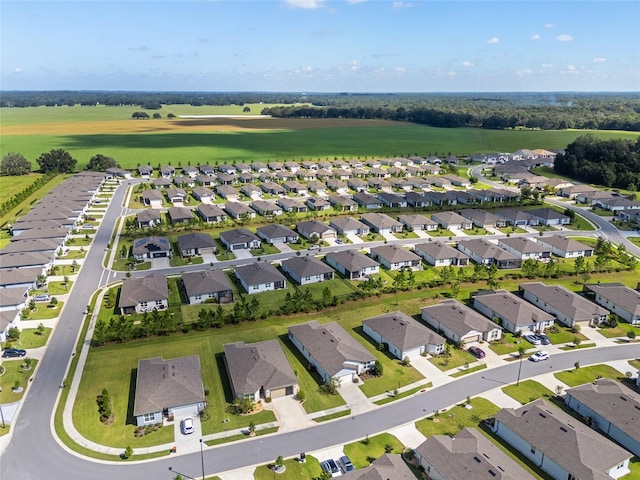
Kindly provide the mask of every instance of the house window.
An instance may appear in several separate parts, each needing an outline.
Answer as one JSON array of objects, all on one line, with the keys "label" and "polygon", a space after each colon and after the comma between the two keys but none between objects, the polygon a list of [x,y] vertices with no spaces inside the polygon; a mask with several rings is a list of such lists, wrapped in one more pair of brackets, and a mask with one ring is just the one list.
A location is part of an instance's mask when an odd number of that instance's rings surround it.
[{"label": "house window", "polygon": [[142,309],[146,309],[147,307],[147,302],[145,301],[146,302],[142,302],[141,301],[140,306]]},{"label": "house window", "polygon": [[532,454],[535,454],[536,452],[536,448],[533,446],[532,445],[530,450]]},{"label": "house window", "polygon": [[155,421],[155,413],[147,413],[143,415],[143,420],[145,423],[149,423],[150,422]]}]

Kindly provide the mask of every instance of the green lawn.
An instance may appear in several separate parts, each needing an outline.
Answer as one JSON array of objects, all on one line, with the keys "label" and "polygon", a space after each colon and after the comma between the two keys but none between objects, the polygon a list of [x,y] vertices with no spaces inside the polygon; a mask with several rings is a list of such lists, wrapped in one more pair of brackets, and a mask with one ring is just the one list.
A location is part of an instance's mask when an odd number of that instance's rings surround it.
[{"label": "green lawn", "polygon": [[[0,385],[2,389],[0,392],[0,404],[6,404],[15,402],[22,399],[29,379],[33,374],[37,365],[38,361],[32,358],[33,364],[29,370],[22,369],[23,360],[19,359],[3,361],[0,368],[4,368],[4,372],[0,377]],[[17,381],[23,390],[19,392],[14,392],[13,389]]]},{"label": "green lawn", "polygon": [[46,344],[52,331],[52,328],[45,328],[42,333],[38,332],[37,328],[24,328],[21,333],[20,338],[20,343],[17,348],[27,349],[40,348]]},{"label": "green lawn", "polygon": [[578,368],[555,373],[554,376],[560,381],[572,387],[593,382],[599,377],[603,377],[620,380],[625,378],[624,374],[613,368],[607,365],[595,365],[591,366]]},{"label": "green lawn", "polygon": [[454,236],[453,232],[450,231],[445,229],[439,229],[435,231],[428,231],[427,234],[432,237],[450,237]]},{"label": "green lawn", "polygon": [[81,249],[75,249],[73,250],[69,249],[66,254],[62,257],[61,258],[65,259],[74,260],[81,259],[85,258],[87,252],[85,249],[79,250]]},{"label": "green lawn", "polygon": [[61,295],[68,294],[73,284],[73,281],[70,281],[65,285],[63,281],[49,281],[47,285],[48,293],[51,295]]},{"label": "green lawn", "polygon": [[375,404],[380,406],[404,398],[408,397],[432,387],[432,383],[428,381],[428,383],[399,393],[396,395],[392,393],[386,397],[380,400],[374,402]]},{"label": "green lawn", "polygon": [[541,384],[533,380],[524,380],[518,385],[510,385],[502,388],[503,392],[523,404],[525,404],[540,398],[544,398],[547,399],[554,395],[554,392],[545,387]]},{"label": "green lawn", "polygon": [[496,229],[505,234],[518,234],[527,233],[527,231],[522,228],[518,227],[509,226],[509,227],[498,228]]},{"label": "green lawn", "polygon": [[306,455],[306,461],[301,463],[295,459],[288,459],[283,462],[286,469],[283,473],[276,474],[271,468],[273,464],[257,467],[253,474],[254,480],[272,480],[276,478],[280,480],[307,479],[317,479],[323,473],[318,459],[310,455]]},{"label": "green lawn", "polygon": [[75,236],[67,240],[66,245],[69,246],[87,247],[88,246],[92,243],[92,238],[89,236],[83,236]]},{"label": "green lawn", "polygon": [[396,238],[401,239],[412,239],[419,238],[419,237],[415,232],[409,231],[403,231],[403,232],[395,234],[394,235]]},{"label": "green lawn", "polygon": [[453,407],[444,412],[439,412],[437,416],[431,415],[427,418],[417,421],[415,425],[418,430],[426,437],[433,435],[445,435],[454,436],[461,430],[466,427],[477,427],[481,421],[494,415],[501,409],[491,402],[481,397],[471,398],[472,409],[468,409],[462,404]]},{"label": "green lawn", "polygon": [[636,338],[640,338],[640,326],[634,326],[628,323],[620,322],[616,327],[612,328],[604,326],[598,329],[597,332],[608,338],[627,337],[627,333],[632,330],[636,333]]},{"label": "green lawn", "polygon": [[573,344],[565,346],[564,347],[560,347],[560,349],[564,351],[568,351],[587,348],[591,348],[596,346],[596,344],[594,343],[582,343],[578,345]]},{"label": "green lawn", "polygon": [[[383,433],[378,435],[366,438],[359,441],[344,445],[344,452],[349,458],[356,469],[367,467],[374,460],[380,457],[386,453],[392,453],[399,454],[403,452],[404,446],[396,437],[388,433]],[[390,446],[393,451],[387,452],[385,449],[386,446]]]},{"label": "green lawn", "polygon": [[450,350],[450,358],[443,355],[433,356],[428,360],[440,369],[440,370],[445,371],[464,366],[464,365],[472,363],[476,361],[475,357],[466,351],[451,345]]},{"label": "green lawn", "polygon": [[570,328],[557,325],[560,330],[559,333],[553,333],[546,331],[545,333],[549,338],[553,345],[564,344],[573,342],[574,338],[579,338],[582,342],[589,339],[583,334],[579,332],[575,333],[571,332]]},{"label": "green lawn", "polygon": [[503,331],[501,339],[490,343],[489,348],[497,354],[500,355],[504,355],[510,353],[516,353],[521,346],[527,349],[533,348],[533,345],[528,342],[521,337],[516,337],[511,333]]},{"label": "green lawn", "polygon": [[34,311],[29,311],[28,318],[23,320],[42,320],[55,318],[59,315],[62,308],[64,304],[64,302],[59,301],[56,306],[51,308],[50,309],[51,305],[46,303],[36,303],[36,307]]},{"label": "green lawn", "polygon": [[465,367],[464,367],[453,373],[450,376],[454,378],[458,378],[465,375],[477,372],[478,371],[483,370],[487,368],[487,364],[482,364],[467,368]]},{"label": "green lawn", "polygon": [[0,198],[0,203],[5,200],[21,192],[35,182],[39,178],[43,175],[39,173],[30,173],[26,175],[14,176],[0,176],[0,192],[2,192]]}]

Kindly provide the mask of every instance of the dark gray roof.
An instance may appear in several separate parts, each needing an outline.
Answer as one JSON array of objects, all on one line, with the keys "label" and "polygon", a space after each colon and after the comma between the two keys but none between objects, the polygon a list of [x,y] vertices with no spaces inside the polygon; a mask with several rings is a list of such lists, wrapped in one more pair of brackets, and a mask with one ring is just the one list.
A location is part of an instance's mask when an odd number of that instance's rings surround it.
[{"label": "dark gray roof", "polygon": [[182,280],[188,297],[196,295],[228,291],[233,289],[226,274],[221,269],[211,269],[202,271],[183,273]]},{"label": "dark gray roof", "polygon": [[413,249],[418,249],[435,259],[462,258],[468,258],[465,254],[445,243],[439,242],[428,242],[415,245]]},{"label": "dark gray roof", "polygon": [[444,479],[493,480],[534,480],[534,477],[527,472],[508,455],[475,428],[464,428],[454,437],[447,435],[432,435],[415,449],[418,455],[424,458]]},{"label": "dark gray roof", "polygon": [[462,216],[472,221],[476,221],[485,224],[494,224],[500,220],[497,216],[492,213],[486,211],[481,209],[464,209],[459,212],[461,216]]},{"label": "dark gray roof", "polygon": [[327,259],[332,259],[335,263],[343,266],[347,270],[352,272],[355,271],[359,271],[365,268],[379,266],[379,263],[370,258],[358,251],[354,250],[343,250],[345,251],[331,252],[326,255]]},{"label": "dark gray roof", "polygon": [[226,363],[231,383],[236,394],[253,394],[262,388],[270,390],[298,384],[297,379],[278,341],[274,339],[246,345],[243,341],[224,345]]},{"label": "dark gray roof", "polygon": [[310,276],[321,275],[333,272],[333,269],[323,262],[312,256],[301,256],[299,257],[295,256],[282,261],[282,266],[287,268],[290,271],[295,273],[302,278]]},{"label": "dark gray roof", "polygon": [[380,229],[383,229],[395,227],[401,227],[402,225],[397,221],[387,215],[380,213],[369,213],[361,215],[361,220],[365,223]]},{"label": "dark gray roof", "polygon": [[224,205],[224,210],[230,214],[235,216],[239,216],[246,213],[255,214],[256,212],[248,206],[244,204],[236,202],[229,202]]},{"label": "dark gray roof", "polygon": [[162,193],[158,190],[144,190],[142,194],[142,198],[146,200],[161,200],[164,198],[163,197]]},{"label": "dark gray roof", "polygon": [[207,204],[202,204],[197,207],[197,209],[205,218],[216,217],[226,217],[227,215],[221,208],[215,205]]},{"label": "dark gray roof", "polygon": [[470,222],[470,220],[462,216],[457,213],[449,211],[444,211],[442,212],[436,212],[432,214],[432,218],[434,221],[441,222],[448,224],[466,224]]},{"label": "dark gray roof", "polygon": [[162,411],[164,408],[177,407],[197,403],[204,402],[205,398],[199,356],[195,355],[165,360],[161,357],[139,360],[137,372],[134,409],[133,414],[135,416]]},{"label": "dark gray roof", "polygon": [[36,228],[32,229],[22,232],[19,236],[15,236],[11,238],[12,242],[20,240],[23,240],[35,238],[66,238],[70,233],[69,229],[62,227],[45,227],[43,228]]},{"label": "dark gray roof", "polygon": [[370,249],[372,257],[385,258],[389,263],[404,262],[410,261],[408,262],[420,261],[420,257],[409,250],[395,244],[378,246]]},{"label": "dark gray roof", "polygon": [[419,323],[406,314],[400,311],[396,311],[363,320],[363,324],[367,325],[391,343],[403,350],[413,349],[425,345],[441,345],[445,343],[446,339],[429,328]]},{"label": "dark gray roof", "polygon": [[438,223],[423,215],[417,214],[407,214],[405,215],[398,215],[397,219],[402,223],[405,223],[409,225],[436,225]]},{"label": "dark gray roof", "polygon": [[512,237],[508,238],[503,238],[498,241],[499,246],[505,245],[511,248],[516,251],[524,254],[549,252],[549,247],[545,247],[539,244],[534,241],[524,237]]},{"label": "dark gray roof", "polygon": [[345,362],[353,361],[366,363],[375,361],[375,357],[369,352],[354,338],[338,324],[334,322],[323,325],[314,320],[309,322],[288,327],[288,329],[330,376],[334,376],[345,367]]},{"label": "dark gray roof", "polygon": [[0,255],[9,253],[30,252],[54,252],[61,246],[60,242],[54,239],[46,239],[32,238],[34,239],[18,240],[14,242],[11,242],[0,251]]},{"label": "dark gray roof", "polygon": [[599,378],[593,383],[589,383],[566,390],[566,395],[573,397],[605,419],[640,444],[640,396],[625,386],[615,380],[604,378]]},{"label": "dark gray roof", "polygon": [[335,226],[338,229],[343,231],[354,230],[369,229],[369,226],[360,221],[355,219],[351,217],[340,217],[333,219],[331,219],[330,224]]},{"label": "dark gray roof", "polygon": [[555,317],[510,292],[503,290],[498,290],[494,292],[488,291],[479,293],[474,296],[474,303],[479,303],[485,306],[499,316],[508,320],[516,325],[527,325],[533,322],[554,321]]},{"label": "dark gray roof", "polygon": [[270,239],[283,237],[288,238],[294,237],[298,237],[298,234],[289,228],[283,225],[279,224],[271,224],[263,226],[257,228],[257,233],[264,238]]},{"label": "dark gray roof", "polygon": [[182,207],[172,207],[168,209],[168,213],[172,221],[188,220],[194,218],[192,210],[188,208]]},{"label": "dark gray roof", "polygon": [[153,209],[146,209],[141,211],[136,214],[137,221],[140,223],[147,223],[151,221],[159,221],[161,218],[161,214],[159,210]]},{"label": "dark gray roof", "polygon": [[557,235],[547,236],[536,239],[539,243],[544,244],[568,252],[593,250],[593,248],[567,237]]},{"label": "dark gray roof", "polygon": [[333,229],[323,222],[316,220],[310,220],[312,221],[300,222],[296,225],[299,231],[301,230],[309,234],[315,233],[319,234],[323,234],[325,232],[329,231],[333,231]]},{"label": "dark gray roof", "polygon": [[639,292],[621,284],[588,284],[584,288],[598,294],[613,303],[621,307],[634,315],[640,315],[640,292]]},{"label": "dark gray roof", "polygon": [[582,480],[609,480],[612,478],[604,472],[616,466],[632,456],[632,454],[612,442],[599,433],[544,400],[540,399],[516,409],[502,409],[495,416],[496,420],[574,476]]},{"label": "dark gray roof", "polygon": [[278,271],[273,265],[267,262],[260,262],[243,266],[235,267],[235,276],[243,280],[246,285],[258,285],[272,282],[287,281],[283,274]]},{"label": "dark gray roof", "polygon": [[209,233],[190,233],[188,234],[180,235],[177,239],[180,250],[191,249],[211,248],[216,246],[215,242]]},{"label": "dark gray roof", "polygon": [[519,284],[521,290],[529,292],[548,305],[562,313],[577,322],[586,321],[590,321],[596,316],[606,315],[610,312],[602,307],[571,291],[560,285],[548,285],[538,282]]},{"label": "dark gray roof", "polygon": [[134,240],[132,251],[133,255],[142,255],[148,252],[163,251],[169,252],[171,248],[168,237],[151,236]]},{"label": "dark gray roof", "polygon": [[172,198],[177,197],[186,198],[187,194],[185,190],[181,188],[177,188],[171,187],[166,190],[167,197]]},{"label": "dark gray roof", "polygon": [[245,228],[237,229],[220,232],[220,238],[224,240],[227,245],[231,245],[241,243],[248,243],[255,240],[261,241],[254,233],[249,230]]},{"label": "dark gray roof", "polygon": [[484,259],[491,258],[497,260],[519,260],[516,256],[482,238],[474,238],[476,239],[464,240],[460,240],[459,245],[463,246],[472,252]]},{"label": "dark gray roof", "polygon": [[453,299],[442,301],[438,304],[425,307],[421,309],[423,313],[426,312],[439,323],[456,334],[461,337],[466,335],[471,331],[488,332],[497,328],[502,329],[501,327],[470,308]]},{"label": "dark gray roof", "polygon": [[0,286],[8,286],[27,283],[32,283],[36,281],[38,275],[42,274],[42,267],[27,267],[23,268],[18,268],[2,270],[0,277]]},{"label": "dark gray roof", "polygon": [[22,304],[26,301],[26,295],[27,289],[23,287],[15,287],[11,288],[4,288],[0,289],[0,307],[14,306]]},{"label": "dark gray roof", "polygon": [[531,209],[526,212],[536,217],[548,220],[551,219],[557,219],[570,218],[565,215],[551,208],[542,208],[538,209]]},{"label": "dark gray roof", "polygon": [[385,454],[372,462],[369,466],[346,473],[341,477],[346,480],[415,480],[416,477],[399,454]]},{"label": "dark gray roof", "polygon": [[47,253],[35,251],[37,252],[28,252],[8,253],[0,255],[0,268],[3,269],[38,266],[43,266],[51,262],[53,254],[52,252]]},{"label": "dark gray roof", "polygon": [[152,273],[144,277],[138,278],[125,278],[122,285],[118,305],[121,308],[134,306],[141,302],[147,302],[168,299],[168,289],[167,280],[165,276],[159,273]]}]

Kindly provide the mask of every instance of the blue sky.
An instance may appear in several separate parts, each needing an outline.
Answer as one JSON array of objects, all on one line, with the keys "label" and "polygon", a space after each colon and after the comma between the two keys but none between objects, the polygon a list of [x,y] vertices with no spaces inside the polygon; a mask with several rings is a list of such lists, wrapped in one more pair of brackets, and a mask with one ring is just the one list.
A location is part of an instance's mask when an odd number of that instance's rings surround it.
[{"label": "blue sky", "polygon": [[640,91],[640,1],[480,1],[374,0],[150,1],[1,1],[0,6],[0,87],[4,90],[109,90],[357,92],[580,91]]}]

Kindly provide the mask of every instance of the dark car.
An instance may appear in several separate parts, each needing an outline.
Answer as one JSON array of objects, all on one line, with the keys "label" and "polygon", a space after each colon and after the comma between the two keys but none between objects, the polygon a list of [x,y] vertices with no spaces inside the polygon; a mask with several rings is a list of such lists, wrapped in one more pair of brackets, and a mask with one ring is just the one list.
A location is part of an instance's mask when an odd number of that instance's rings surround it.
[{"label": "dark car", "polygon": [[550,345],[551,343],[549,337],[543,334],[537,334],[535,335],[540,341],[541,345]]},{"label": "dark car", "polygon": [[339,462],[341,465],[344,472],[347,473],[356,469],[354,467],[348,456],[343,456],[339,458]]},{"label": "dark car", "polygon": [[26,356],[27,351],[22,349],[8,348],[3,351],[2,357],[8,358],[9,357],[22,357]]},{"label": "dark car", "polygon": [[478,347],[472,346],[473,347],[469,347],[468,352],[470,353],[477,358],[480,359],[484,358],[486,355],[484,351]]}]

